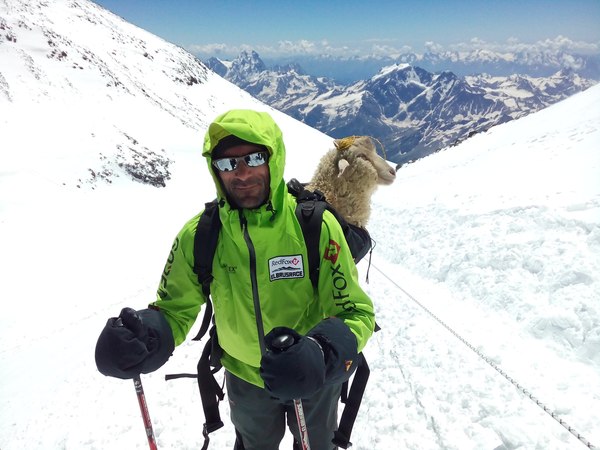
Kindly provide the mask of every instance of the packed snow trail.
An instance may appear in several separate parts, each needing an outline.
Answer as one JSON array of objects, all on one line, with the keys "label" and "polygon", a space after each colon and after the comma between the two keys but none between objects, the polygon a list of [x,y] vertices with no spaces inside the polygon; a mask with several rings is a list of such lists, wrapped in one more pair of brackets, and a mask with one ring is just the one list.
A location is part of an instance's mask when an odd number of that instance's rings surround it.
[{"label": "packed snow trail", "polygon": [[476,354],[499,373],[503,377],[519,390],[524,396],[532,401],[551,417],[555,420],[575,437],[584,445],[589,448],[597,448],[590,441],[562,418],[554,411],[546,405],[530,391],[507,373],[496,363],[479,349],[474,347],[471,343],[466,340],[457,332],[449,326],[418,300],[382,271],[378,269],[375,265],[370,265],[376,270],[398,289],[404,294],[404,296],[412,301],[425,311],[428,315]]}]

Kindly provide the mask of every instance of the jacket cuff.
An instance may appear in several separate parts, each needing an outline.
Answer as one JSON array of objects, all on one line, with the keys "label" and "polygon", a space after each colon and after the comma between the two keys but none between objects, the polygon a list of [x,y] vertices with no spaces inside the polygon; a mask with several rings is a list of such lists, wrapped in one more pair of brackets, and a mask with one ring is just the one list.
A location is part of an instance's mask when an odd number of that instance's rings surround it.
[{"label": "jacket cuff", "polygon": [[154,371],[161,367],[169,359],[173,352],[175,347],[173,335],[170,327],[166,319],[162,313],[154,309],[144,309],[138,311],[147,335],[146,344],[149,355],[144,361],[141,368],[141,373],[149,373]]}]

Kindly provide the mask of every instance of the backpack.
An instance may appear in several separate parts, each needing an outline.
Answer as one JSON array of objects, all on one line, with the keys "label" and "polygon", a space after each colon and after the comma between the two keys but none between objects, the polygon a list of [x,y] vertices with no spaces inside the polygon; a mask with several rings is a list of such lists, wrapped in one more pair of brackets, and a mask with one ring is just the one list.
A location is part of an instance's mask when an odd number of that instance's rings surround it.
[{"label": "backpack", "polygon": [[[323,194],[318,190],[310,191],[296,179],[292,179],[287,183],[288,191],[297,199],[296,215],[301,226],[307,249],[309,277],[315,289],[318,282],[320,259],[319,245],[323,212],[329,210],[339,222],[356,264],[373,249],[372,240],[367,230],[348,223],[326,200]],[[197,378],[206,422],[203,426],[204,445],[201,450],[206,450],[210,440],[208,434],[224,426],[219,413],[218,404],[224,397],[223,385],[219,385],[214,376],[222,367],[220,361],[222,351],[218,343],[217,328],[213,325],[197,366],[197,374],[188,374],[166,375],[165,380],[187,377]],[[212,265],[221,226],[218,203],[216,199],[206,204],[197,226],[194,243],[194,271],[197,275],[206,301],[205,313],[199,330],[194,340],[199,341],[208,331],[211,321],[214,323],[212,303],[210,299],[210,284],[212,280]],[[341,400],[345,405],[337,430],[332,441],[337,446],[345,449],[351,446],[350,437],[353,425],[357,415],[370,372],[365,356],[360,352],[352,384],[348,391],[348,381],[343,384]],[[376,323],[375,332],[380,329]]]}]

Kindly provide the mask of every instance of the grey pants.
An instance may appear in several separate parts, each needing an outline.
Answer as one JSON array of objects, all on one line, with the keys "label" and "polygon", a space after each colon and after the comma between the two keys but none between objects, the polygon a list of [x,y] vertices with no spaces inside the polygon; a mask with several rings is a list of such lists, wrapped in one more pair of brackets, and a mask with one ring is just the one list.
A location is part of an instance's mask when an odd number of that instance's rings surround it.
[{"label": "grey pants", "polygon": [[[285,433],[286,422],[296,441],[300,442],[295,410],[292,402],[283,403],[279,400],[273,398],[265,390],[244,381],[226,371],[226,386],[231,412],[231,419],[238,435],[238,441],[241,437],[243,447],[236,446],[236,450],[279,450],[279,445]],[[331,442],[334,432],[337,428],[337,409],[342,385],[335,386],[326,386],[310,398],[302,400],[311,450],[333,450],[337,448]]]}]

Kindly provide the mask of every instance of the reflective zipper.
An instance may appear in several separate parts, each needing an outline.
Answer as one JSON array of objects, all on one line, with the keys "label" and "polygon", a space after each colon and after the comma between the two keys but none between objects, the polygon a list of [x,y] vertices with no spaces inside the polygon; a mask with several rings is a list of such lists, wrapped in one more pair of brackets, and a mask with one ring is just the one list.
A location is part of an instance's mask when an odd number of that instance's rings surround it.
[{"label": "reflective zipper", "polygon": [[252,287],[252,292],[256,322],[261,353],[261,355],[264,355],[266,351],[264,341],[264,329],[258,289],[257,277],[256,252],[248,231],[247,220],[240,209],[240,221],[244,238],[249,251],[250,265],[250,276]]}]

